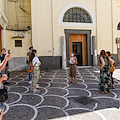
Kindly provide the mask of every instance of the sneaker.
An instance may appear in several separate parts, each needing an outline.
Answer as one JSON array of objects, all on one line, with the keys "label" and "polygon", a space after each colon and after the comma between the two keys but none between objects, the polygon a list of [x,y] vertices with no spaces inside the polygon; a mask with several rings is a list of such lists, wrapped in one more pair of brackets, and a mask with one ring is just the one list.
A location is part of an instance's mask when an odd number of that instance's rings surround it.
[{"label": "sneaker", "polygon": [[36,88],[40,88],[39,84],[37,84]]},{"label": "sneaker", "polygon": [[32,83],[32,81],[29,81],[30,86]]},{"label": "sneaker", "polygon": [[30,91],[33,91],[33,87],[31,85],[29,88]]},{"label": "sneaker", "polygon": [[38,89],[34,90],[33,89],[33,93],[37,93],[41,91],[40,90],[36,90]]}]

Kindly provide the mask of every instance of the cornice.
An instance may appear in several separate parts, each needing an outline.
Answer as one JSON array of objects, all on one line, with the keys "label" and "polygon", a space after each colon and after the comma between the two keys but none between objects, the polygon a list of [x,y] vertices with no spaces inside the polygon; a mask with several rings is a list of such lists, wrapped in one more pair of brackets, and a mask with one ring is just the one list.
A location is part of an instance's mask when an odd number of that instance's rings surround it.
[{"label": "cornice", "polygon": [[0,24],[2,28],[6,27],[8,23],[8,19],[3,10],[1,8],[0,10]]}]

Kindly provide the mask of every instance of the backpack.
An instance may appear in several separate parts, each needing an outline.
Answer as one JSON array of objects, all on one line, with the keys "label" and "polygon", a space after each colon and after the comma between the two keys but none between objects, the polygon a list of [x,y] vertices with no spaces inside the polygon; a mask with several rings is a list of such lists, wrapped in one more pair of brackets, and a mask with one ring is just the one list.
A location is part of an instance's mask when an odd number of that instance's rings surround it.
[{"label": "backpack", "polygon": [[34,68],[33,64],[31,63],[33,62],[30,62],[27,67],[27,72],[29,73],[33,72]]},{"label": "backpack", "polygon": [[109,63],[109,68],[110,72],[114,72],[115,68],[115,66],[111,63]]}]

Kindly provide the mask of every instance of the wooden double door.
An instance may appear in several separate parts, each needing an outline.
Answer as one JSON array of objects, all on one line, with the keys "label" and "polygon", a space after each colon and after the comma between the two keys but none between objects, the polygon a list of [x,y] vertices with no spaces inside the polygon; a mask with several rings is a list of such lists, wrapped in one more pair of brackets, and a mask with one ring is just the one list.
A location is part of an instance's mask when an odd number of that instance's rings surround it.
[{"label": "wooden double door", "polygon": [[83,65],[81,66],[86,66],[87,64],[87,46],[86,42],[87,44],[86,39],[86,35],[84,34],[70,34],[69,38],[69,42],[70,54],[71,56],[71,51],[75,51],[76,56],[78,61],[78,64],[76,65],[80,66]]}]

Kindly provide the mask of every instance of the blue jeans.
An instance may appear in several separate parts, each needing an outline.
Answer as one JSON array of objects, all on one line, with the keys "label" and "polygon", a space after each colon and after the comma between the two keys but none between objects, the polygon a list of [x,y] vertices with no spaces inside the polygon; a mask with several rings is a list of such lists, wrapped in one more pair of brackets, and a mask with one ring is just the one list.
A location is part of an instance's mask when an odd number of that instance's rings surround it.
[{"label": "blue jeans", "polygon": [[33,80],[32,79],[32,73],[29,73],[29,81]]}]

